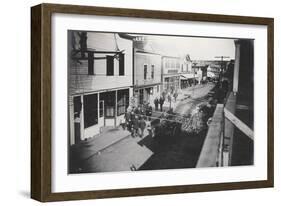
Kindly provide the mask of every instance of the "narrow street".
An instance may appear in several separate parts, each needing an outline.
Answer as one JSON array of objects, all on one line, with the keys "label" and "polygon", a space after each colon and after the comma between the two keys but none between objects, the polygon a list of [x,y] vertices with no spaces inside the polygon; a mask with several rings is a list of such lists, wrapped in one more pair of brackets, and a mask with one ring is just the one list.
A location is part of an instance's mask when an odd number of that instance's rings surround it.
[{"label": "narrow street", "polygon": [[[199,134],[187,136],[183,131],[178,137],[172,137],[166,138],[160,141],[157,141],[149,135],[146,130],[143,138],[137,137],[133,137],[130,135],[104,149],[97,153],[91,154],[91,146],[89,145],[87,149],[88,153],[87,157],[81,163],[80,172],[86,173],[93,172],[112,172],[117,171],[140,170],[162,169],[185,168],[190,168],[195,167],[206,134],[205,131]],[[182,91],[182,98],[178,100],[176,107],[174,111],[180,114],[189,114],[196,105],[207,100],[206,96],[215,85],[210,83],[203,85],[198,85],[193,88],[189,88]]]},{"label": "narrow street", "polygon": [[[176,108],[174,110],[175,113],[182,114],[186,114],[190,113],[190,110],[199,103],[203,101],[208,93],[213,89],[215,85],[211,83],[207,83],[209,84],[202,85],[198,85],[194,88],[191,87],[186,89],[182,90],[183,95],[185,98],[177,104]],[[190,95],[190,98],[187,98],[187,95]]]}]

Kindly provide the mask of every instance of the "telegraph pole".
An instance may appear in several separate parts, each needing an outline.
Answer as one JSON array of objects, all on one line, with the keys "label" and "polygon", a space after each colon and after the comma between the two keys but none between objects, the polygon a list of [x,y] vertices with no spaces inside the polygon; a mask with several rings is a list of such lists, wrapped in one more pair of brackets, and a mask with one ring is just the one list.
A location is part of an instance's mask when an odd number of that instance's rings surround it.
[{"label": "telegraph pole", "polygon": [[193,85],[192,94],[192,98],[194,96],[194,92],[195,82],[195,68],[198,63],[196,62],[194,62],[193,65],[194,66],[193,69]]},{"label": "telegraph pole", "polygon": [[228,56],[215,56],[215,58],[217,58],[221,59],[221,67],[219,79],[221,81],[223,70],[223,63],[224,59],[231,58]]}]

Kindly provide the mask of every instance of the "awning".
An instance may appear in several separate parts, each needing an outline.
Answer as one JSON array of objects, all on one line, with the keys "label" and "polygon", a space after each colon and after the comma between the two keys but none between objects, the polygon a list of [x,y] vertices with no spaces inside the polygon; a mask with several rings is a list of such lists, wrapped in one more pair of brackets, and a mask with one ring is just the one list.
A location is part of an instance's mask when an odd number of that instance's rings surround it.
[{"label": "awning", "polygon": [[182,74],[180,75],[180,79],[184,79],[182,80],[187,79],[191,79],[199,77],[198,76],[196,73],[195,75],[191,73],[187,74]]}]

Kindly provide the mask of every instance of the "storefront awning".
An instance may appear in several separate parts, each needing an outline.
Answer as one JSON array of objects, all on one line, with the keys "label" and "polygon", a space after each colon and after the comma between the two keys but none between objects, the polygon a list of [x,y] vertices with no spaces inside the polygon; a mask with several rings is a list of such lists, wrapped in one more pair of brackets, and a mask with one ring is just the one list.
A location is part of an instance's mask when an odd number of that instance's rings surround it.
[{"label": "storefront awning", "polygon": [[184,80],[185,79],[189,79],[196,78],[199,76],[196,74],[188,73],[190,74],[182,74],[180,75],[180,79]]}]

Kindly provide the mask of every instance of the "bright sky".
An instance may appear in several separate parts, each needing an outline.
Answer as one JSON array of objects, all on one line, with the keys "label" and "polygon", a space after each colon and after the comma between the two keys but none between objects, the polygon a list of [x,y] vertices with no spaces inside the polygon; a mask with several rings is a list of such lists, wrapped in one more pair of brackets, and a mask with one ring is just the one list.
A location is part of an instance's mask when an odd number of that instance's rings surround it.
[{"label": "bright sky", "polygon": [[176,56],[184,56],[189,53],[191,60],[215,60],[214,56],[229,56],[231,60],[235,58],[235,50],[234,39],[212,38],[190,37],[163,36],[147,35],[148,41],[152,43],[152,49],[156,52],[161,52],[161,54]]}]

